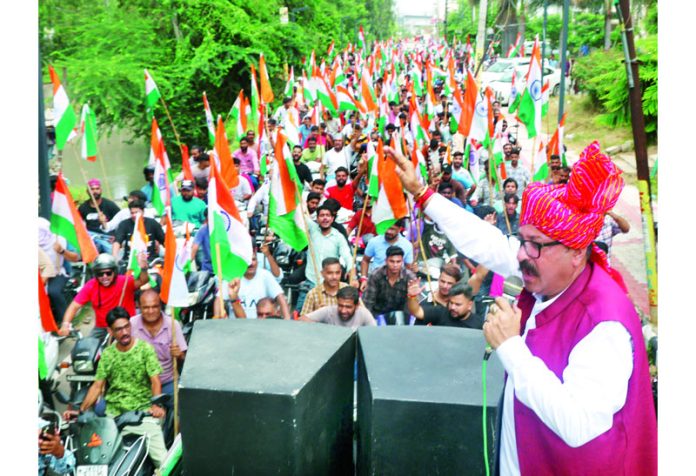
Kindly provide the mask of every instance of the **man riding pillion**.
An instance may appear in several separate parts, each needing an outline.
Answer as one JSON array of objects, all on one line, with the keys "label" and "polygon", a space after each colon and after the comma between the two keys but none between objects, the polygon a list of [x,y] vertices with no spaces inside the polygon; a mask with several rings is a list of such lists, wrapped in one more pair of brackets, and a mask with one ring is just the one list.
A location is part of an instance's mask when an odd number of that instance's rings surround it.
[{"label": "man riding pillion", "polygon": [[[146,416],[138,426],[125,426],[123,434],[147,435],[149,455],[154,464],[159,467],[165,459],[167,452],[159,420],[165,416],[166,412],[164,408],[151,404],[151,398],[161,394],[161,385],[159,376],[162,370],[153,346],[132,336],[131,323],[128,311],[122,307],[116,307],[110,311],[107,317],[108,329],[115,343],[105,348],[98,365],[95,380],[80,407],[81,412],[88,410],[96,403],[100,395],[104,394],[107,416],[114,417],[129,411],[148,411],[152,416]],[[66,411],[66,420],[75,415],[75,411]]]},{"label": "man riding pillion", "polygon": [[138,277],[134,278],[130,273],[123,275],[118,275],[118,266],[114,257],[109,254],[102,253],[95,260],[92,266],[92,270],[95,277],[87,281],[68,307],[63,318],[62,324],[58,332],[62,337],[69,334],[72,321],[82,307],[89,302],[95,312],[95,324],[90,335],[100,338],[104,337],[107,332],[106,316],[108,312],[119,305],[125,308],[131,315],[135,315],[135,303],[134,299],[135,291],[149,281],[147,257],[145,253],[140,253],[137,258],[141,271]]}]

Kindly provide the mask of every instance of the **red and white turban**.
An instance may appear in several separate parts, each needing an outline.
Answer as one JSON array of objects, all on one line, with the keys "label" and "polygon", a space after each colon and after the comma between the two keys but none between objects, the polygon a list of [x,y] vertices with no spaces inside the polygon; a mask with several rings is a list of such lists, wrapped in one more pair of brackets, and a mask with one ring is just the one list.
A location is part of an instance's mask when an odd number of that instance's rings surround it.
[{"label": "red and white turban", "polygon": [[609,267],[606,254],[593,243],[602,228],[606,212],[612,209],[616,203],[624,184],[620,171],[607,156],[601,153],[599,144],[596,140],[581,153],[580,158],[574,165],[567,184],[550,185],[538,182],[528,185],[523,194],[520,221],[520,225],[532,225],[549,237],[573,249],[582,249],[592,245],[591,260],[607,270],[625,290],[620,274]]}]

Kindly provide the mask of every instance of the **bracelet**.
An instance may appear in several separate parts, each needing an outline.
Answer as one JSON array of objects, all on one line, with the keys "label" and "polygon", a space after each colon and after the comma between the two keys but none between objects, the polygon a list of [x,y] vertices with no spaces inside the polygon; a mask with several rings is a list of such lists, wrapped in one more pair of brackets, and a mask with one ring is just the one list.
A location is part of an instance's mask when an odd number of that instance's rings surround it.
[{"label": "bracelet", "polygon": [[417,201],[427,192],[428,188],[427,186],[423,186],[414,196],[414,200]]},{"label": "bracelet", "polygon": [[364,276],[359,279],[360,282],[367,281],[368,279],[368,278]]},{"label": "bracelet", "polygon": [[406,296],[410,299],[417,299],[418,297],[418,295],[408,295]]},{"label": "bracelet", "polygon": [[432,190],[433,189],[427,188],[425,192],[415,201],[415,206],[419,207],[419,208],[423,209],[426,201],[436,193]]}]

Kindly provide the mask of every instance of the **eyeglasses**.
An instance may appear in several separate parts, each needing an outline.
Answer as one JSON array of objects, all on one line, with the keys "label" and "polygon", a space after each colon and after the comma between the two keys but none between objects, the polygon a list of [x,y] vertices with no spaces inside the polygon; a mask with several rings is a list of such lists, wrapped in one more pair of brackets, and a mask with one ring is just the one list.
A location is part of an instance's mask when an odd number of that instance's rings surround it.
[{"label": "eyeglasses", "polygon": [[113,270],[107,270],[103,271],[100,271],[96,273],[96,276],[99,277],[106,276],[108,277],[113,276],[114,272]]},{"label": "eyeglasses", "polygon": [[539,243],[534,241],[526,240],[518,235],[516,235],[521,245],[525,249],[525,253],[532,259],[538,259],[540,256],[542,248],[553,246],[561,244],[562,243],[558,241],[554,241],[547,243]]}]

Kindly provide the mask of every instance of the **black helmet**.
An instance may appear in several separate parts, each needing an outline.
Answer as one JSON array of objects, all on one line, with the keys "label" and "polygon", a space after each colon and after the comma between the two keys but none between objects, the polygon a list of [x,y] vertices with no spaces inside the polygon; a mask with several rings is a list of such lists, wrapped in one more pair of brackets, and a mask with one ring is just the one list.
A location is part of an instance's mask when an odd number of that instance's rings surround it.
[{"label": "black helmet", "polygon": [[93,263],[92,268],[93,272],[111,269],[116,271],[118,267],[117,263],[115,259],[112,255],[105,253],[100,253],[97,257]]}]

